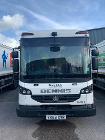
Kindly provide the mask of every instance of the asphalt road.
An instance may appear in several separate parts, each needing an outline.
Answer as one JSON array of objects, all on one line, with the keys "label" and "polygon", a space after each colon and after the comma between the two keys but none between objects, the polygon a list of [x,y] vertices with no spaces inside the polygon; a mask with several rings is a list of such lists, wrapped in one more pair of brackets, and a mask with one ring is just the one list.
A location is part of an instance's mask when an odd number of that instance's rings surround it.
[{"label": "asphalt road", "polygon": [[8,90],[0,94],[0,140],[105,140],[105,93],[99,90],[96,90],[95,93],[95,100],[97,108],[97,115],[93,117],[79,118],[71,118],[66,121],[46,121],[38,119],[32,118],[20,118],[16,116],[16,108],[18,96],[17,94],[17,90],[11,90],[13,91]]}]

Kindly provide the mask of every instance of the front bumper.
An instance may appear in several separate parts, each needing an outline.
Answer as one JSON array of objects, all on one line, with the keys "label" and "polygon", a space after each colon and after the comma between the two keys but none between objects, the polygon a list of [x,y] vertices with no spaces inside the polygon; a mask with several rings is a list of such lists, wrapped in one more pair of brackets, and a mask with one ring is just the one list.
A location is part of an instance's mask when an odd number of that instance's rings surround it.
[{"label": "front bumper", "polygon": [[96,115],[96,108],[94,104],[90,105],[80,105],[76,106],[75,104],[75,106],[65,105],[49,105],[33,106],[27,106],[19,105],[16,110],[18,118],[19,117],[39,117],[43,118],[41,117],[45,118],[47,114],[48,115],[66,115],[68,117],[85,117],[92,116]]}]

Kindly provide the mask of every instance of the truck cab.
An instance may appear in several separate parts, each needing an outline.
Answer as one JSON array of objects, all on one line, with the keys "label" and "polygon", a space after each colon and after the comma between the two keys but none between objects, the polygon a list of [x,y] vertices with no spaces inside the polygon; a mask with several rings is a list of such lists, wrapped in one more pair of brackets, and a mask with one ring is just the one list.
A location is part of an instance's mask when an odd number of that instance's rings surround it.
[{"label": "truck cab", "polygon": [[20,63],[19,94],[19,100],[17,110],[17,115],[20,117],[43,117],[48,120],[59,119],[65,119],[68,117],[83,117],[92,116],[96,114],[96,109],[94,103],[93,87],[92,72],[92,64],[89,35],[87,32],[82,32],[71,30],[56,30],[52,31],[46,31],[31,33],[22,33],[20,41]]}]

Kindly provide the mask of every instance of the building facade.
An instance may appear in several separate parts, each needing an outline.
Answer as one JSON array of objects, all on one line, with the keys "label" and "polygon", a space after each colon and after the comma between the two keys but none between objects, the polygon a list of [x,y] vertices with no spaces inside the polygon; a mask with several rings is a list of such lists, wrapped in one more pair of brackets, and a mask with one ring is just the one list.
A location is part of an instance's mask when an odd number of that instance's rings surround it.
[{"label": "building facade", "polygon": [[91,29],[87,30],[89,33],[90,37],[90,41],[92,45],[95,45],[103,41],[104,39],[105,41],[105,27],[101,28]]}]

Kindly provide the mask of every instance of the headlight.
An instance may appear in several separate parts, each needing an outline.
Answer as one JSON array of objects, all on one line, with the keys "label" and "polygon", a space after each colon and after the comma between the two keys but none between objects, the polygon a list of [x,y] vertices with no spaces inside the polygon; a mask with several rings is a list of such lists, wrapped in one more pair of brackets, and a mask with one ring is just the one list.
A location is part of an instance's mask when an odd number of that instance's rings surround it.
[{"label": "headlight", "polygon": [[19,86],[19,93],[25,95],[31,95],[32,94],[31,90],[27,89],[23,87]]},{"label": "headlight", "polygon": [[93,89],[93,85],[92,84],[80,90],[80,94],[86,94],[91,93]]}]

